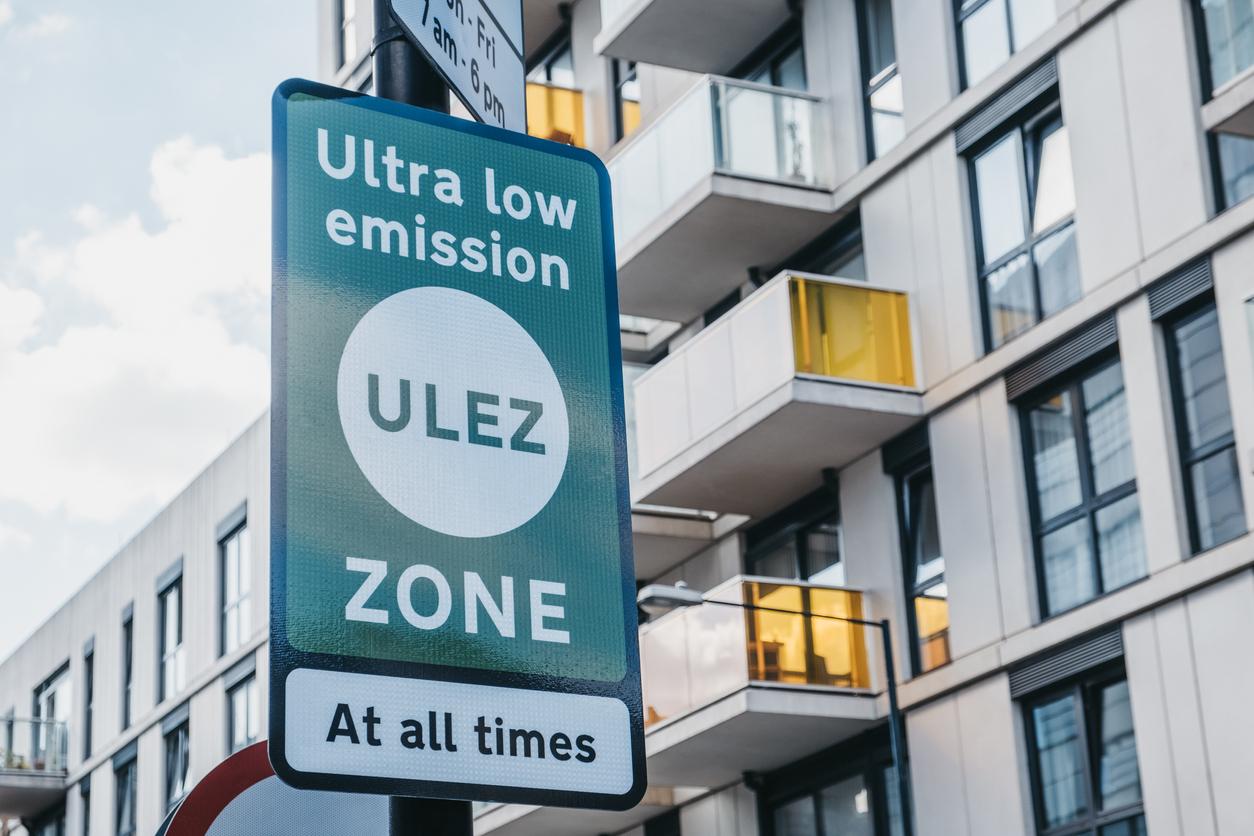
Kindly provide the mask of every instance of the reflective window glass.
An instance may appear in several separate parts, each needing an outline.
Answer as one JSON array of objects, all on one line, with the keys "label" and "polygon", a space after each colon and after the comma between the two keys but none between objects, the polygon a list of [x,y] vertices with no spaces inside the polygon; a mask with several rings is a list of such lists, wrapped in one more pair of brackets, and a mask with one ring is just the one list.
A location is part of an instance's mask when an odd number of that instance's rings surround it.
[{"label": "reflective window glass", "polygon": [[993,263],[1025,241],[1025,221],[1023,211],[1023,196],[1024,190],[1022,152],[1019,132],[1013,132],[975,159],[976,185],[980,224],[982,260],[984,264]]},{"label": "reflective window glass", "polygon": [[1036,494],[1041,516],[1048,520],[1079,504],[1082,497],[1077,446],[1075,436],[1074,411],[1071,392],[1063,391],[1040,405],[1029,414],[1033,442]]},{"label": "reflective window glass", "polygon": [[1254,64],[1254,2],[1250,0],[1199,0],[1201,8],[1209,57],[1210,81],[1213,89],[1219,88]]},{"label": "reflective window glass", "polygon": [[1075,224],[1069,224],[1038,242],[1032,249],[1040,288],[1042,317],[1048,317],[1079,299],[1082,294],[1079,276],[1079,269],[1075,238]]},{"label": "reflective window glass", "polygon": [[[1004,0],[990,0],[962,20],[961,29],[966,86],[975,85],[1004,63],[1011,53],[1007,23],[1007,14]],[[973,3],[965,3],[964,7],[977,5]]]},{"label": "reflective window glass", "polygon": [[869,792],[863,777],[859,775],[824,788],[817,794],[822,820],[822,836],[876,836]]},{"label": "reflective window glass", "polygon": [[1231,207],[1254,195],[1254,139],[1234,134],[1220,133],[1215,135],[1218,155],[1219,172],[1223,190],[1223,207]]},{"label": "reflective window glass", "polygon": [[1141,796],[1133,721],[1128,686],[1126,680],[1103,687],[1099,691],[1100,709],[1098,713],[1098,796],[1101,810],[1119,809],[1141,801]]},{"label": "reflective window glass", "polygon": [[1037,765],[1044,823],[1047,828],[1056,828],[1081,818],[1087,811],[1083,742],[1080,735],[1076,697],[1070,694],[1035,707],[1031,713],[1037,756]]},{"label": "reflective window glass", "polygon": [[1057,614],[1145,576],[1144,548],[1121,367],[1112,361],[1061,387],[1026,410],[1027,440],[1030,447],[1034,520],[1037,533],[1043,603],[1046,615]]},{"label": "reflective window glass", "polygon": [[1182,462],[1188,499],[1191,540],[1195,552],[1209,549],[1244,534],[1246,526],[1218,317],[1213,302],[1197,310],[1189,312],[1167,325],[1173,363],[1172,375]]},{"label": "reflective window glass", "polygon": [[1037,148],[1035,197],[1033,211],[1033,233],[1040,233],[1073,214],[1075,209],[1075,198],[1072,174],[1071,157],[1067,127],[1056,123],[1041,136]]}]

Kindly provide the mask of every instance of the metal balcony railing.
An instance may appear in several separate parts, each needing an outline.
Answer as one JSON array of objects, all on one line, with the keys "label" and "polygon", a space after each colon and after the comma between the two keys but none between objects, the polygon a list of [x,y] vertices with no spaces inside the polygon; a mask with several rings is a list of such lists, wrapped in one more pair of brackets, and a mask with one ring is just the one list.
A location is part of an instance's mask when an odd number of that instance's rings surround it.
[{"label": "metal balcony railing", "polygon": [[673,612],[643,626],[640,634],[645,720],[646,726],[677,718],[755,682],[861,691],[872,688],[864,626],[820,617],[863,618],[862,593],[848,589],[755,578],[736,578],[710,592],[707,598],[781,610],[788,613],[748,610],[711,603]]},{"label": "metal balcony railing", "polygon": [[630,240],[705,177],[721,174],[812,188],[828,187],[823,121],[818,115],[821,99],[803,92],[707,75],[657,119],[634,134],[608,164],[614,187],[616,231],[620,242]]},{"label": "metal balcony railing", "polygon": [[586,147],[585,138],[583,95],[582,91],[536,82],[526,82],[526,103],[528,122],[528,133],[533,136],[579,147]]},{"label": "metal balcony railing", "polygon": [[0,718],[0,772],[14,772],[34,774],[64,774],[67,770],[68,734],[67,724],[61,721],[14,718]]}]

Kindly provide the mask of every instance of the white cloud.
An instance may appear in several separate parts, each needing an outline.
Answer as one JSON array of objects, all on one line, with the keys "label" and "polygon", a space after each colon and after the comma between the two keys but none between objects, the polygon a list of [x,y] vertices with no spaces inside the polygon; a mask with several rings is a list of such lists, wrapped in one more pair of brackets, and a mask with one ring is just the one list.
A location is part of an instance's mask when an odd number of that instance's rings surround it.
[{"label": "white cloud", "polygon": [[[63,33],[73,25],[73,18],[63,13],[49,13],[41,16],[21,29],[21,34],[26,37],[37,38],[48,37]],[[0,9],[0,17],[3,17],[3,11]],[[10,8],[10,17],[12,13]]]},{"label": "white cloud", "polygon": [[10,0],[0,0],[0,27],[11,21],[13,17],[13,10]]},{"label": "white cloud", "polygon": [[[18,240],[16,269],[7,278],[0,272],[0,392],[5,392],[5,431],[0,434],[0,499],[19,503],[41,514],[58,513],[77,520],[110,521],[140,509],[152,510],[169,499],[233,437],[262,412],[268,400],[269,164],[265,154],[229,159],[218,149],[180,140],[159,147],[151,159],[151,193],[162,218],[158,229],[146,229],[135,214],[109,219],[96,210],[78,210],[82,236],[63,247],[50,245],[36,232]],[[66,322],[70,308],[79,315]]]}]

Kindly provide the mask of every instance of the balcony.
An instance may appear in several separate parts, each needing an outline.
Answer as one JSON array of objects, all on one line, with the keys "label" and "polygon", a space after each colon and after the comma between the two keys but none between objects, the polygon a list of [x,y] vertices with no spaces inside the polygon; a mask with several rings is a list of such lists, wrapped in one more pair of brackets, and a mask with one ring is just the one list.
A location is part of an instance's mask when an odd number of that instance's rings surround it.
[{"label": "balcony", "polygon": [[764,38],[788,21],[790,14],[787,0],[719,0],[715,5],[703,0],[601,0],[601,32],[594,41],[594,50],[606,55],[704,73],[727,72],[760,45]]},{"label": "balcony", "polygon": [[633,133],[608,162],[613,189],[620,300],[622,313],[682,322],[691,321],[746,281],[748,266],[777,264],[834,222],[823,102],[805,93],[707,76],[650,124]]},{"label": "balcony", "polygon": [[741,779],[745,772],[771,770],[824,749],[884,721],[873,687],[870,651],[879,637],[862,626],[818,617],[864,618],[861,592],[840,588],[762,578],[733,578],[705,595],[707,599],[791,611],[787,613],[754,611],[712,603],[670,613],[640,627],[640,643],[649,789],[641,805],[630,811],[612,813],[500,804],[483,810],[476,818],[476,833],[498,836],[568,836],[625,831],[708,787],[720,787]]},{"label": "balcony", "polygon": [[583,96],[581,91],[535,82],[526,82],[526,104],[528,123],[528,133],[533,136],[579,147],[586,147]]},{"label": "balcony", "polygon": [[903,292],[837,278],[782,273],[639,378],[634,385],[638,462],[633,501],[762,517],[819,487],[825,467],[840,468],[874,449],[922,418],[922,402],[917,388],[908,298]]},{"label": "balcony", "polygon": [[[709,603],[668,614],[642,627],[640,636],[648,770],[652,785],[717,787],[736,780],[746,771],[767,771],[797,760],[871,727],[880,720],[868,662],[868,635],[864,626],[798,614],[755,611]],[[860,591],[756,578],[736,578],[709,592],[706,599],[850,618],[864,617]]]},{"label": "balcony", "polygon": [[60,721],[0,718],[0,819],[31,817],[44,811],[61,800],[65,790],[64,782],[67,769],[68,734],[66,724]]}]

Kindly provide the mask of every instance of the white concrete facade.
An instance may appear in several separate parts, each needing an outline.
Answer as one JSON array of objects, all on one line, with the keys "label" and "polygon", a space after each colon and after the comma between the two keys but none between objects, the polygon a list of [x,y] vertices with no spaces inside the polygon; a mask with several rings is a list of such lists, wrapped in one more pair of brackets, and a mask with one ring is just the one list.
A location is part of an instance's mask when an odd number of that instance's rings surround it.
[{"label": "white concrete facade", "polygon": [[[636,391],[642,463],[671,461],[677,438],[699,435],[708,448],[675,464],[671,478],[754,494],[755,461],[768,464],[775,444],[846,434],[859,451],[853,458],[815,443],[812,466],[794,490],[759,491],[749,517],[637,508],[637,544],[651,555],[641,580],[710,589],[752,571],[751,557],[798,495],[831,488],[838,497],[843,585],[861,592],[865,618],[889,619],[905,727],[913,803],[912,832],[924,836],[1048,835],[1035,782],[1031,702],[1098,669],[1083,667],[1040,690],[1023,685],[1024,670],[1082,638],[1113,629],[1122,649],[1099,668],[1127,675],[1144,822],[1151,836],[1244,836],[1254,831],[1246,783],[1254,768],[1254,674],[1244,662],[1245,638],[1254,633],[1254,534],[1194,554],[1168,338],[1146,292],[1158,281],[1198,259],[1209,259],[1246,526],[1254,514],[1254,199],[1219,210],[1208,129],[1251,120],[1254,89],[1249,72],[1209,97],[1193,0],[1057,0],[1055,20],[977,83],[963,89],[958,24],[952,0],[893,0],[896,59],[904,90],[904,139],[870,160],[863,92],[858,0],[805,0],[797,5],[808,92],[816,97],[830,180],[805,187],[721,171],[702,147],[702,178],[718,184],[718,201],[680,194],[619,253],[626,276],[638,257],[650,299],[625,315],[683,311],[683,321]],[[113,833],[112,756],[139,740],[139,831],[154,831],[162,810],[161,718],[190,699],[192,776],[201,775],[226,752],[224,672],[252,653],[263,695],[266,675],[268,452],[265,418],[251,428],[0,668],[0,711],[25,712],[38,685],[68,660],[76,696],[82,693],[82,643],[94,637],[96,661],[94,754],[86,760],[71,716],[64,832],[83,833],[77,783],[91,774],[92,833]],[[650,727],[647,738],[660,775],[640,810],[619,816],[509,807],[488,808],[477,820],[479,833],[795,836],[776,811],[811,792],[807,774],[853,775],[885,738],[884,660],[872,635],[866,644],[874,691],[865,700],[836,685],[756,683]],[[756,448],[744,416],[771,406],[759,398],[722,408],[745,393],[707,368],[692,387],[681,382],[710,344],[754,371],[791,365],[787,350],[750,336],[736,344],[737,325],[767,300],[786,303],[776,284],[757,297],[750,269],[804,269],[802,265],[745,263],[707,287],[666,290],[734,252],[772,252],[779,240],[729,241],[713,256],[705,253],[759,212],[762,237],[805,224],[806,234],[856,217],[869,284],[909,294],[916,388],[910,410],[881,408],[878,422],[905,420],[879,436],[833,410]],[[1010,384],[1016,370],[1106,315],[1113,318],[1118,339],[1105,355],[1120,358],[1145,576],[1056,616],[1045,611],[1024,411]],[[970,153],[958,149],[963,124],[1050,58],[1056,62],[1059,112],[1069,135],[1080,298],[994,350],[986,350]],[[884,437],[906,426],[925,427],[948,594],[948,663],[922,674],[914,670],[898,479]],[[606,9],[665,28],[669,6],[683,19],[694,4],[677,0],[579,0],[564,8],[536,2],[535,19],[551,36],[566,13],[589,147],[612,164],[633,142],[615,141],[612,55],[630,59],[631,42]],[[253,535],[253,637],[229,659],[217,656],[217,523],[245,501]],[[187,688],[155,707],[155,579],[180,555],[185,563]],[[705,77],[687,71],[695,59],[677,55],[667,66],[639,65],[640,143]],[[336,3],[321,0],[323,76],[347,87],[369,82],[369,7],[360,3],[357,60],[335,67]],[[120,612],[134,602],[137,714],[129,731],[118,729]],[[762,745],[761,718],[784,714],[778,728],[817,734],[793,768],[736,748]],[[696,299],[712,303],[734,287],[745,297],[708,335]],[[754,50],[733,60],[709,48],[699,67],[724,76],[743,71]],[[701,463],[734,449],[740,472],[703,472]],[[738,716],[757,711],[751,736],[712,739],[710,728],[736,733]],[[694,36],[717,39],[717,11]],[[855,400],[872,390],[826,381]],[[805,207],[804,221],[778,212],[788,202]],[[684,779],[681,751],[702,752]],[[894,836],[882,819],[863,832]]]}]

